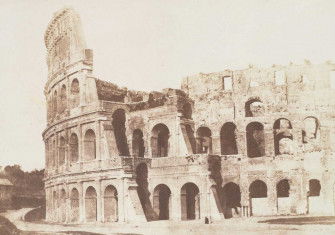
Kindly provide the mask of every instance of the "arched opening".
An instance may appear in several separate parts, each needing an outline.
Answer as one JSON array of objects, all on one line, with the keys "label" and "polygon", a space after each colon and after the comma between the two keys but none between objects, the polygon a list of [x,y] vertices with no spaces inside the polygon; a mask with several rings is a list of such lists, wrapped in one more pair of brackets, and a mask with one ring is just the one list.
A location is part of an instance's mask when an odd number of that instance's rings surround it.
[{"label": "arched opening", "polygon": [[291,133],[292,126],[290,121],[286,119],[282,118],[281,118],[277,120],[276,120],[273,126],[274,140],[275,155],[286,154],[292,154],[294,146],[293,145],[293,136]]},{"label": "arched opening", "polygon": [[225,218],[229,218],[233,217],[233,214],[239,215],[239,209],[241,206],[241,193],[239,185],[236,184],[232,182],[230,182],[226,184],[225,185],[222,190],[223,190],[223,194],[222,198],[223,200],[222,204],[224,208],[224,214]]},{"label": "arched opening", "polygon": [[246,129],[247,145],[247,154],[249,158],[251,158],[260,157],[265,155],[265,147],[264,132],[264,128],[262,124],[258,122],[252,122],[247,125]]},{"label": "arched opening", "polygon": [[126,119],[125,111],[122,109],[118,109],[113,113],[112,118],[113,119],[112,122],[115,138],[116,143],[119,153],[120,156],[129,156],[129,152],[126,135],[125,133],[126,131],[125,123]]},{"label": "arched opening", "polygon": [[245,116],[248,117],[253,117],[262,116],[264,113],[264,106],[262,102],[258,99],[251,99],[245,103]]},{"label": "arched opening", "polygon": [[317,197],[320,196],[321,187],[320,182],[320,181],[316,179],[313,179],[309,180],[309,196],[313,197]]},{"label": "arched opening", "polygon": [[238,152],[236,140],[236,125],[233,123],[229,122],[227,123],[226,123],[222,126],[220,134],[221,150],[221,154],[224,155],[233,155],[238,154]]},{"label": "arched opening", "polygon": [[69,150],[70,154],[70,161],[73,162],[77,162],[78,160],[79,155],[78,150],[78,138],[76,134],[74,133],[72,133],[70,137],[69,143],[70,151]]},{"label": "arched opening", "polygon": [[268,213],[269,208],[267,200],[267,188],[266,184],[262,181],[261,180],[257,180],[253,182],[252,182],[249,188],[249,193],[251,209],[251,214],[254,215],[267,215]]},{"label": "arched opening", "polygon": [[137,129],[133,131],[132,148],[132,152],[134,157],[137,158],[143,158],[144,156],[145,146],[144,148],[143,132],[139,129]]},{"label": "arched opening", "polygon": [[60,202],[61,218],[61,222],[65,222],[66,220],[66,213],[67,209],[66,204],[66,193],[64,189],[62,189],[60,195]]},{"label": "arched opening", "polygon": [[57,101],[58,97],[57,96],[57,91],[54,91],[53,102],[53,116],[55,117],[57,114],[57,107],[58,109],[57,105]]},{"label": "arched opening", "polygon": [[286,179],[282,179],[284,180],[279,181],[276,186],[277,198],[277,210],[278,214],[290,214],[291,210],[291,206],[290,195],[290,185],[288,180]]},{"label": "arched opening", "polygon": [[71,214],[70,218],[71,222],[78,222],[79,220],[79,193],[77,189],[75,188],[74,187],[71,191],[70,200],[70,209],[71,207],[70,214]]},{"label": "arched opening", "polygon": [[66,88],[66,86],[64,85],[62,85],[60,95],[60,111],[62,114],[65,110],[67,106]]},{"label": "arched opening", "polygon": [[156,186],[154,190],[153,199],[153,207],[155,212],[158,216],[158,219],[161,220],[167,220],[169,219],[170,205],[170,198],[171,192],[169,188],[165,184],[161,184],[157,186]]},{"label": "arched opening", "polygon": [[73,79],[71,85],[71,97],[72,95],[71,100],[71,107],[73,108],[78,106],[79,105],[80,97],[79,91],[80,93],[79,83],[77,79]]},{"label": "arched opening", "polygon": [[59,148],[59,164],[60,166],[64,164],[65,162],[65,154],[66,142],[64,137],[60,137]]},{"label": "arched opening", "polygon": [[118,200],[117,191],[115,187],[111,185],[110,185],[106,187],[104,194],[104,218],[105,222],[114,222],[118,221]]},{"label": "arched opening", "polygon": [[209,128],[205,127],[199,127],[197,131],[197,153],[206,153],[211,154],[212,152],[212,142],[211,131]]},{"label": "arched opening", "polygon": [[185,124],[183,129],[183,125],[182,127],[182,130],[184,138],[188,141],[185,141],[186,145],[187,145],[188,153],[192,153],[192,154],[196,153],[197,143],[196,144],[196,139],[195,137],[193,128],[189,124]]},{"label": "arched opening", "polygon": [[156,220],[156,216],[151,204],[150,199],[150,193],[148,189],[148,169],[146,164],[144,163],[140,163],[136,168],[136,182],[138,186],[137,188],[137,192],[142,206],[143,211],[148,221]]},{"label": "arched opening", "polygon": [[152,130],[151,144],[152,152],[152,156],[155,157],[166,157],[168,156],[169,144],[169,130],[167,126],[163,124],[157,124]]},{"label": "arched opening", "polygon": [[181,219],[184,220],[189,220],[200,219],[200,197],[199,188],[193,183],[186,183],[181,189]]},{"label": "arched opening", "polygon": [[302,132],[302,139],[304,144],[311,143],[315,142],[318,136],[319,127],[319,123],[317,118],[313,117],[306,117],[303,122],[304,126]]},{"label": "arched opening", "polygon": [[53,191],[53,198],[52,196],[53,201],[52,206],[53,204],[53,214],[52,212],[53,216],[53,221],[58,221],[58,195],[56,191]]},{"label": "arched opening", "polygon": [[86,131],[84,138],[84,160],[87,161],[94,160],[96,157],[96,139],[94,131],[91,129],[90,129]]},{"label": "arched opening", "polygon": [[86,189],[85,198],[85,207],[86,221],[88,222],[97,220],[97,194],[95,189],[91,186],[90,186]]},{"label": "arched opening", "polygon": [[192,107],[190,103],[188,102],[184,104],[182,108],[182,117],[188,119],[192,119]]},{"label": "arched opening", "polygon": [[52,167],[55,167],[56,165],[57,154],[55,153],[57,153],[56,148],[57,148],[55,140],[53,140],[52,149],[52,157],[51,159]]},{"label": "arched opening", "polygon": [[321,197],[320,198],[321,186],[320,181],[316,179],[311,179],[310,181],[309,179],[309,183],[308,202],[308,213],[318,215],[322,211],[322,207],[321,209],[320,205],[323,205],[323,201]]}]

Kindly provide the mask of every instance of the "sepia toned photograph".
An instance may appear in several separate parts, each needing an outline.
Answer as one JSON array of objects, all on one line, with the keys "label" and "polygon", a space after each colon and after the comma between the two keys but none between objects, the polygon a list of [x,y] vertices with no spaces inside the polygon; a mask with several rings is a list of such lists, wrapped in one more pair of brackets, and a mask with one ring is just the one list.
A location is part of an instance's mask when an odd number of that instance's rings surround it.
[{"label": "sepia toned photograph", "polygon": [[156,235],[265,234],[335,234],[335,0],[168,0],[0,0],[0,235]]}]

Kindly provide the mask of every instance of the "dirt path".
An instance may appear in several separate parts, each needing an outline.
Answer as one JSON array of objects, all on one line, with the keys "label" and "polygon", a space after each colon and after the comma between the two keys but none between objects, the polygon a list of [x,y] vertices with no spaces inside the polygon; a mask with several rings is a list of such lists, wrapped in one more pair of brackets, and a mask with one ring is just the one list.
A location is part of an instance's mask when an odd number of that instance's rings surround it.
[{"label": "dirt path", "polygon": [[113,224],[91,224],[67,225],[42,223],[31,223],[23,221],[22,219],[25,214],[31,210],[31,208],[25,208],[20,210],[4,212],[2,215],[7,218],[22,231],[35,231],[48,232],[51,234],[56,234],[60,232],[80,231],[98,234],[150,234],[161,234],[159,235],[171,234],[175,235],[182,234],[200,234],[238,234],[276,234],[280,235],[285,234],[335,234],[335,226],[331,225],[317,225],[313,224],[307,225],[277,224],[259,223],[257,222],[263,218],[233,219],[220,221],[212,224],[206,225],[200,221],[159,221],[134,224],[121,223]]}]

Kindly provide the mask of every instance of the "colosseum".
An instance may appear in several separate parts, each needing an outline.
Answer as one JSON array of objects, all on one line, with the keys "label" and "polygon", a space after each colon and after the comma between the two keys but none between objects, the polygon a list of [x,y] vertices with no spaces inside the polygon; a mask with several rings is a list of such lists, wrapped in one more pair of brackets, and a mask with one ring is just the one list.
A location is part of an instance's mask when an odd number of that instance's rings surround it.
[{"label": "colosseum", "polygon": [[241,70],[232,70],[186,77],[182,81],[180,89],[165,89],[160,92],[133,91],[99,79],[93,75],[93,51],[86,48],[79,16],[72,8],[65,8],[56,13],[48,26],[44,36],[47,53],[48,78],[44,91],[47,103],[47,126],[43,133],[46,153],[45,183],[46,197],[46,221],[61,223],[99,223],[142,222],[156,220],[189,220],[212,221],[238,217],[281,215],[334,215],[335,153],[335,128],[334,117],[335,65],[330,62],[315,65],[306,60],[304,64],[275,65],[263,69],[252,66]]}]

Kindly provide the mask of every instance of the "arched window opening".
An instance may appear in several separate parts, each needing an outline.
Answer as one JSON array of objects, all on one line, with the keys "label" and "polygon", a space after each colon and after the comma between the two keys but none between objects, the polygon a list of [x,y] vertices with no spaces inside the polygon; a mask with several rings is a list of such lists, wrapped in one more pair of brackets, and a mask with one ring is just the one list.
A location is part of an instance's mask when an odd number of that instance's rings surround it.
[{"label": "arched window opening", "polygon": [[168,156],[169,144],[169,130],[166,125],[162,124],[158,124],[153,128],[152,133],[151,144],[152,152],[152,156],[155,157],[166,157]]},{"label": "arched window opening", "polygon": [[78,160],[79,155],[78,150],[78,138],[76,134],[74,133],[72,133],[70,137],[69,143],[70,151],[69,150],[70,154],[70,161],[73,162],[77,162]]},{"label": "arched window opening", "polygon": [[306,118],[305,118],[303,123],[304,125],[303,132],[302,130],[302,135],[303,143],[307,143],[312,142],[316,140],[318,136],[319,124],[317,118],[313,117],[308,117]]},{"label": "arched window opening", "polygon": [[274,140],[275,155],[286,154],[293,154],[294,149],[293,142],[293,136],[291,133],[292,126],[290,121],[286,119],[282,118],[281,118],[277,120],[276,120],[273,126]]},{"label": "arched window opening", "polygon": [[126,119],[125,111],[123,109],[119,109],[115,111],[112,116],[113,120],[112,123],[115,137],[116,143],[119,153],[120,156],[129,156],[129,152],[126,135],[125,133],[126,131],[125,123]]},{"label": "arched window opening", "polygon": [[132,142],[133,156],[136,158],[140,157],[141,158],[145,157],[144,156],[145,148],[144,146],[143,133],[140,129],[137,129],[133,131],[133,138]]},{"label": "arched window opening", "polygon": [[57,91],[54,91],[53,102],[53,116],[56,116],[57,114],[58,109],[57,104],[57,99],[58,99],[57,95]]},{"label": "arched window opening", "polygon": [[64,137],[60,137],[59,148],[59,164],[60,166],[64,164],[65,162],[66,141]]},{"label": "arched window opening", "polygon": [[65,110],[67,106],[66,88],[66,87],[64,84],[61,89],[60,100],[60,111],[62,114]]},{"label": "arched window opening", "polygon": [[290,189],[289,181],[286,179],[279,181],[276,186],[277,194],[277,196],[278,198],[289,197],[289,193]]},{"label": "arched window opening", "polygon": [[193,154],[196,153],[197,146],[196,139],[195,137],[193,128],[189,124],[185,124],[185,129],[182,127],[183,136],[189,140],[187,141],[186,142],[188,150],[188,152]]},{"label": "arched window opening", "polygon": [[229,218],[233,217],[233,213],[235,212],[235,214],[239,214],[238,207],[241,207],[241,193],[239,185],[236,184],[232,182],[228,182],[223,188],[223,193],[222,200],[223,200],[222,204],[224,208],[224,214],[225,218]]},{"label": "arched window opening", "polygon": [[267,188],[266,184],[262,181],[261,180],[257,180],[253,182],[252,182],[249,188],[250,197],[253,198],[266,198],[267,196]]},{"label": "arched window opening", "polygon": [[93,130],[90,129],[86,131],[84,138],[84,160],[88,161],[93,160],[96,158],[96,139],[95,134]]},{"label": "arched window opening", "polygon": [[161,220],[167,220],[169,219],[170,207],[170,198],[171,192],[169,188],[169,187],[164,184],[159,184],[161,185],[156,186],[154,190],[153,199],[153,207],[155,212],[158,216],[158,219]]},{"label": "arched window opening", "polygon": [[181,189],[181,219],[184,220],[190,220],[199,219],[200,217],[200,195],[199,188],[193,183],[186,183]]},{"label": "arched window opening", "polygon": [[52,156],[51,161],[52,167],[55,167],[56,165],[57,154],[56,147],[57,149],[56,142],[57,141],[53,140],[52,149]]},{"label": "arched window opening", "polygon": [[188,102],[184,104],[182,110],[182,117],[188,119],[192,119],[192,107],[190,103]]},{"label": "arched window opening", "polygon": [[77,79],[73,79],[72,83],[71,84],[71,90],[70,90],[72,98],[71,96],[71,107],[73,108],[78,106],[79,105],[80,97],[79,91],[80,93],[79,83]]},{"label": "arched window opening", "polygon": [[246,128],[247,146],[247,154],[249,158],[251,158],[260,157],[265,155],[265,144],[264,133],[264,129],[262,124],[257,122],[253,122],[248,124]]},{"label": "arched window opening", "polygon": [[58,201],[58,195],[56,191],[53,191],[53,198],[52,196],[53,200],[52,204],[53,206],[53,220],[56,221],[58,220],[58,206],[59,208]]},{"label": "arched window opening", "polygon": [[206,153],[211,154],[212,152],[212,142],[211,131],[209,128],[205,127],[199,127],[197,131],[197,153]]},{"label": "arched window opening", "polygon": [[234,123],[228,122],[230,123],[226,123],[222,126],[220,134],[221,150],[221,154],[224,155],[233,155],[238,154],[238,152],[236,140],[236,127]]},{"label": "arched window opening", "polygon": [[66,204],[66,193],[64,189],[62,189],[60,195],[60,204],[61,218],[61,222],[65,222],[66,220],[66,213],[67,209]]},{"label": "arched window opening", "polygon": [[75,188],[74,187],[71,191],[70,198],[70,209],[71,207],[70,214],[70,221],[73,222],[78,222],[79,220],[79,193],[77,189]]},{"label": "arched window opening", "polygon": [[105,222],[114,222],[118,221],[118,202],[117,191],[115,187],[111,185],[110,185],[106,187],[104,194],[104,216]]},{"label": "arched window opening", "polygon": [[313,179],[309,180],[309,196],[314,196],[312,197],[320,196],[321,187],[320,182],[320,181],[316,179]]},{"label": "arched window opening", "polygon": [[264,115],[264,106],[262,102],[258,99],[251,99],[245,103],[245,116],[248,117],[255,117]]},{"label": "arched window opening", "polygon": [[86,189],[85,198],[85,207],[86,221],[88,222],[97,220],[97,194],[95,189],[91,186],[90,186]]}]

